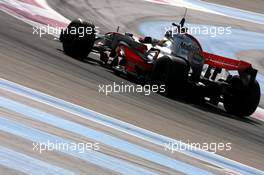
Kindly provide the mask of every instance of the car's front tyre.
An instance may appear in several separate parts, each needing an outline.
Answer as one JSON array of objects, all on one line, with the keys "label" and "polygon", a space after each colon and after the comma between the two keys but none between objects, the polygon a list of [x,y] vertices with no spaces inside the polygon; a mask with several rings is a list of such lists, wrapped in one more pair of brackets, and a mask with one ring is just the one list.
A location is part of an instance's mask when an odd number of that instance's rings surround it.
[{"label": "car's front tyre", "polygon": [[76,19],[71,22],[65,30],[61,32],[60,39],[63,45],[63,49],[66,54],[79,59],[84,59],[91,51],[93,47],[95,40],[95,27],[93,24],[83,21],[80,19]]}]

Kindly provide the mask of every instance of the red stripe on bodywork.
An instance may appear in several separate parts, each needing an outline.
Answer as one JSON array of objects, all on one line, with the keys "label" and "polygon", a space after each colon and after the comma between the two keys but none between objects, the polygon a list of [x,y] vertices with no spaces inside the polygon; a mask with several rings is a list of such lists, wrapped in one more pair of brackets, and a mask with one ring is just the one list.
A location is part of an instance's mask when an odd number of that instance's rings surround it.
[{"label": "red stripe on bodywork", "polygon": [[[129,64],[127,66],[127,70],[130,72],[136,72],[135,68],[135,64],[136,65],[141,68],[145,72],[151,71],[153,67],[153,64],[149,64],[142,58],[132,50],[128,47],[127,46],[123,46],[125,53],[127,61]],[[144,52],[144,47],[140,48],[137,48],[141,50],[140,51],[138,50],[140,52]]]}]

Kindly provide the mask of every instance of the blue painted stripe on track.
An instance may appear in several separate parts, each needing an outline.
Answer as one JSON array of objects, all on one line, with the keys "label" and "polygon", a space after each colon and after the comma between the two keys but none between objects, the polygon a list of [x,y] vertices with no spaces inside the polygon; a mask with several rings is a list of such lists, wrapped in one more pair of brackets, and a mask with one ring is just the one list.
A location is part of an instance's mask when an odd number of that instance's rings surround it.
[{"label": "blue painted stripe on track", "polygon": [[72,172],[59,167],[55,166],[31,157],[26,155],[7,148],[2,146],[0,146],[0,165],[7,167],[26,174],[37,175],[35,174],[42,175],[48,175],[46,174],[53,175],[77,175],[77,173]]},{"label": "blue painted stripe on track", "polygon": [[[118,173],[126,175],[158,175],[139,166],[135,165],[123,160],[118,159],[108,155],[98,152],[94,150],[88,150],[81,153],[77,150],[72,149],[66,150],[60,149],[62,150],[57,150],[67,155],[75,157],[87,162]],[[31,141],[35,143],[47,143],[48,141],[51,143],[60,143],[71,145],[69,144],[73,143],[68,140],[62,138],[27,126],[11,120],[7,119],[3,116],[0,116],[0,131],[6,132],[20,137]],[[37,169],[40,173],[43,169]],[[10,168],[19,168],[19,167],[12,167]],[[7,154],[7,158],[10,159],[10,158]],[[37,154],[41,155],[38,151]],[[32,174],[38,174],[37,172]],[[33,143],[32,146],[33,149]]]},{"label": "blue painted stripe on track", "polygon": [[[22,86],[12,82],[0,78],[0,88],[7,90],[11,92],[31,99],[36,101],[41,102],[56,108],[60,109],[78,116],[103,125],[108,126],[120,131],[142,139],[150,142],[157,145],[163,146],[168,143],[174,143],[178,145],[182,144],[184,148],[190,148],[190,145],[180,143],[180,141],[164,136],[157,134],[152,132],[124,122],[110,117],[93,111],[85,108],[45,94]],[[182,149],[177,151],[192,157],[199,159],[223,168],[232,170],[236,172],[247,175],[264,175],[264,172],[240,163],[212,153],[206,151],[194,149],[188,149],[184,150]]]},{"label": "blue painted stripe on track", "polygon": [[182,173],[193,175],[210,175],[214,174],[209,172],[188,164],[171,158],[162,154],[158,153],[137,145],[121,139],[112,136],[99,131],[94,130],[86,127],[82,125],[66,120],[59,117],[42,111],[20,103],[14,101],[0,96],[0,106],[11,111],[21,114],[27,117],[56,127],[94,140],[114,148],[122,151],[128,154],[136,156],[141,158],[161,165],[172,169]]}]

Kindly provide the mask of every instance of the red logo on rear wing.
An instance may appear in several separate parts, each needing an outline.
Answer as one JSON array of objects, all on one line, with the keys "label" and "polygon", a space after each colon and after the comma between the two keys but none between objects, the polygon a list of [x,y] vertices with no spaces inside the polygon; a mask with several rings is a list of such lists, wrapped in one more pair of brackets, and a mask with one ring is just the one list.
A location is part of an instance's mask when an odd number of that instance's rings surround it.
[{"label": "red logo on rear wing", "polygon": [[244,61],[241,61],[232,59],[217,55],[205,52],[202,52],[202,56],[203,56],[205,60],[205,64],[207,64],[212,67],[217,68],[223,68],[227,70],[236,70],[241,71],[245,70],[249,68],[252,68],[252,66],[251,64]]}]

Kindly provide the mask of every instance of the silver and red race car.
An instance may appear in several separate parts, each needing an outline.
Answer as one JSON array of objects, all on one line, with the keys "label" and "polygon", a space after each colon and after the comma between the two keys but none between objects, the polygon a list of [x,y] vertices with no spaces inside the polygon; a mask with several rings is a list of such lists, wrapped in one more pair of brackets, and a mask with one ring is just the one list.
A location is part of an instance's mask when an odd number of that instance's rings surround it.
[{"label": "silver and red race car", "polygon": [[[72,21],[66,29],[62,31],[60,38],[65,53],[76,58],[83,59],[91,52],[95,52],[99,53],[102,64],[106,65],[113,69],[117,74],[123,74],[146,83],[158,85],[165,85],[166,89],[166,95],[176,95],[187,96],[190,98],[198,98],[203,101],[216,105],[223,103],[224,107],[229,114],[240,116],[249,116],[255,111],[259,103],[261,94],[259,85],[256,79],[257,71],[250,63],[236,60],[205,52],[196,38],[186,32],[188,29],[184,27],[185,18],[183,18],[179,25],[172,23],[178,30],[177,32],[171,31],[167,31],[163,39],[157,40],[150,37],[137,38],[130,33],[109,32],[103,35],[97,35],[93,24],[83,21],[79,19]],[[85,33],[81,35],[77,32],[71,32],[80,29],[90,30],[90,33]],[[230,73],[236,71],[236,74]]]}]

